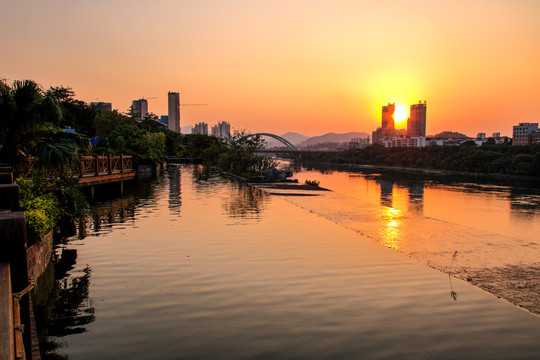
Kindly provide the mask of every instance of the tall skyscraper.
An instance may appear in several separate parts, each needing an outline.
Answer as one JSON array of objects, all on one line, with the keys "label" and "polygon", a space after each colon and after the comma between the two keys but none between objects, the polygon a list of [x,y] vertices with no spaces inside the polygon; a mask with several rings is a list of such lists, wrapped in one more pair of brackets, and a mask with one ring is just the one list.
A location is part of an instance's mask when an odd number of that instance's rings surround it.
[{"label": "tall skyscraper", "polygon": [[407,134],[410,136],[421,136],[426,137],[426,107],[427,109],[426,101],[417,103],[419,104],[414,104],[410,106],[410,116],[407,122]]},{"label": "tall skyscraper", "polygon": [[180,106],[179,93],[175,92],[168,92],[168,129],[175,132],[179,133],[181,132],[180,121]]},{"label": "tall skyscraper", "polygon": [[388,105],[382,107],[382,120],[381,133],[382,137],[390,137],[394,136],[395,130],[394,119],[395,107],[395,103],[388,103]]},{"label": "tall skyscraper", "polygon": [[148,104],[146,99],[140,99],[136,100],[132,100],[132,110],[137,114],[136,119],[140,121],[142,121],[147,114],[148,112]]}]

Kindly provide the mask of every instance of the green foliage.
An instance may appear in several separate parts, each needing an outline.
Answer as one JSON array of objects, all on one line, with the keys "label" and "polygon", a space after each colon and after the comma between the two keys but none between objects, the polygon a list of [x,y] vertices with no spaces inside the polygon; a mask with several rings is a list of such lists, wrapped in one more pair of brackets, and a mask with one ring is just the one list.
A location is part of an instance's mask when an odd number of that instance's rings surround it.
[{"label": "green foliage", "polygon": [[56,100],[60,107],[62,114],[62,126],[70,127],[76,130],[77,133],[86,135],[88,137],[94,137],[95,135],[94,119],[100,108],[98,108],[91,106],[82,101],[75,99],[75,93],[71,88],[59,86],[61,87],[51,87],[46,91],[46,95]]},{"label": "green foliage", "polygon": [[182,135],[182,142],[183,150],[182,156],[196,158],[204,158],[207,164],[216,165],[224,160],[221,159],[227,156],[228,150],[226,143],[223,139],[214,136],[210,136],[199,134]]},{"label": "green foliage", "polygon": [[430,146],[422,148],[386,148],[377,144],[361,149],[349,150],[341,152],[313,153],[303,153],[303,160],[341,164],[347,163],[406,167],[458,171],[488,174],[495,174],[529,176],[540,176],[540,145],[524,146],[511,146],[507,144],[487,144],[480,147],[474,146],[470,143],[459,146]]},{"label": "green foliage", "polygon": [[45,93],[38,84],[30,80],[14,81],[11,87],[4,81],[0,81],[0,141],[3,145],[1,152],[1,159],[10,163],[14,163],[28,156],[37,156],[41,163],[47,165],[61,165],[66,168],[73,165],[79,153],[88,151],[89,143],[87,137],[77,134],[64,132],[59,128],[64,122],[64,112],[60,102],[72,102],[72,93],[70,89],[60,88],[53,88]]},{"label": "green foliage", "polygon": [[111,111],[103,110],[97,114],[94,120],[94,124],[96,135],[102,139],[106,139],[117,127],[129,125],[135,126],[137,124],[135,120],[115,110]]},{"label": "green foliage", "polygon": [[4,81],[0,81],[0,141],[3,145],[0,153],[2,160],[12,163],[19,155],[33,151],[31,143],[34,139],[37,132],[43,132],[53,127],[57,127],[60,123],[62,116],[61,111],[56,100],[46,95],[38,84],[30,80],[23,81],[14,81],[11,87]]},{"label": "green foliage", "polygon": [[219,166],[223,169],[242,176],[252,175],[276,166],[276,163],[270,158],[266,156],[257,155],[256,151],[260,149],[264,146],[264,141],[259,135],[250,137],[246,136],[245,132],[241,132],[235,131],[235,132],[228,141],[228,151],[226,157],[221,157]]},{"label": "green foliage", "polygon": [[137,158],[142,160],[159,161],[163,160],[165,153],[165,136],[162,132],[149,133],[141,129],[134,125],[122,125],[115,128],[108,137],[109,148],[114,152],[132,155]]},{"label": "green foliage", "polygon": [[186,153],[186,149],[184,145],[182,145],[181,139],[181,135],[173,131],[164,128],[160,130],[165,136],[165,151],[168,156],[177,157],[184,155]]},{"label": "green foliage", "polygon": [[56,224],[60,218],[61,214],[58,199],[51,193],[46,191],[49,184],[47,180],[38,173],[34,173],[32,180],[17,179],[20,192],[20,205],[25,210],[28,238],[30,242],[38,241],[43,241],[45,236]]},{"label": "green foliage", "polygon": [[89,209],[89,205],[84,194],[79,185],[77,177],[76,179],[64,173],[54,179],[54,183],[58,189],[57,196],[60,209],[62,215],[68,217],[73,220],[83,218]]}]

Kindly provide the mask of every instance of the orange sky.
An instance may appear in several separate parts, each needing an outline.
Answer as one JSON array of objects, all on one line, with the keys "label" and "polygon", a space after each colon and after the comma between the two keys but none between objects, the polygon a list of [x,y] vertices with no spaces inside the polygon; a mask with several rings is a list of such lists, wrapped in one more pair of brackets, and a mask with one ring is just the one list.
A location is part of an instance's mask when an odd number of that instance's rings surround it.
[{"label": "orange sky", "polygon": [[478,132],[511,134],[512,125],[522,122],[540,122],[540,0],[449,1],[445,3],[425,0],[393,1],[140,1],[128,0],[80,2],[63,0],[37,1],[2,1],[0,76],[11,80],[32,78],[46,87],[61,85],[73,87],[79,99],[89,102],[99,100],[113,102],[113,107],[125,112],[133,99],[158,97],[149,101],[149,110],[159,115],[167,113],[167,91],[179,91],[182,103],[209,103],[208,107],[182,107],[182,126],[202,121],[212,124],[228,120],[234,129],[245,129],[252,132],[264,131],[279,134],[290,131],[316,136],[328,132],[364,131],[371,133],[380,123],[381,106],[393,101],[404,106],[427,99],[427,131],[430,135],[447,129],[474,135]]}]

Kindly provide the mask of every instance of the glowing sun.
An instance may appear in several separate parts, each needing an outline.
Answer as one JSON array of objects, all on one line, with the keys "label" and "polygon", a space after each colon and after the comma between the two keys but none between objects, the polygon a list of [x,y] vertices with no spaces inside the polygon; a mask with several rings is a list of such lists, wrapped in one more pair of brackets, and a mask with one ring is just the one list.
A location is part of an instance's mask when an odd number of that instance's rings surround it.
[{"label": "glowing sun", "polygon": [[395,108],[394,116],[394,120],[396,124],[400,124],[406,121],[409,115],[407,110],[404,106],[400,105],[396,105]]}]

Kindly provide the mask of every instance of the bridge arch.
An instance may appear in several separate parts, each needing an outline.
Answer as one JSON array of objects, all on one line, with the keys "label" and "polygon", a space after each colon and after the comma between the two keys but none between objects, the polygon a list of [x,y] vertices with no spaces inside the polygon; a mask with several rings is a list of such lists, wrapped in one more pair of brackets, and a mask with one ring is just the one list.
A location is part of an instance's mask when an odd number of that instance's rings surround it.
[{"label": "bridge arch", "polygon": [[279,141],[285,145],[290,149],[294,151],[299,151],[294,145],[287,140],[280,136],[274,134],[268,133],[256,133],[252,134],[249,134],[245,136],[246,138],[250,137],[261,136],[265,136],[273,138]]}]

